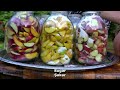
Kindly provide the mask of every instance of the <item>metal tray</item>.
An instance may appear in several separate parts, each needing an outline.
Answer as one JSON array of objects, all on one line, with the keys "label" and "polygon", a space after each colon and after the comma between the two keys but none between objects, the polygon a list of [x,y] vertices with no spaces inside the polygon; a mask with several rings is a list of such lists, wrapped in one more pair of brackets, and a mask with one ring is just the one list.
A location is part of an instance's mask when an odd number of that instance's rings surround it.
[{"label": "metal tray", "polygon": [[119,59],[119,57],[114,55],[115,54],[113,54],[109,52],[107,52],[106,58],[105,62],[101,63],[101,64],[89,66],[81,65],[74,60],[70,60],[72,61],[69,65],[57,66],[50,66],[43,63],[42,62],[42,61],[37,59],[33,61],[27,62],[16,62],[10,59],[6,53],[6,51],[5,50],[1,50],[0,53],[0,61],[2,61],[10,64],[26,67],[40,69],[51,70],[55,69],[66,70],[85,70],[94,69],[106,67],[113,65],[117,63],[118,63]]}]

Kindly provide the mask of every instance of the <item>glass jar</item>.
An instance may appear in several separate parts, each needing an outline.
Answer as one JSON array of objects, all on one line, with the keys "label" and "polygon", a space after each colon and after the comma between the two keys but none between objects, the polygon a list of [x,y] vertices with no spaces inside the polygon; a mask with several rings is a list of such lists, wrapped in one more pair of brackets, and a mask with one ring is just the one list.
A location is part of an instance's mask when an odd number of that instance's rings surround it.
[{"label": "glass jar", "polygon": [[5,48],[10,58],[15,61],[30,61],[35,58],[38,57],[39,51],[38,46],[40,37],[39,39],[39,35],[40,36],[39,32],[39,28],[40,28],[38,20],[33,16],[33,12],[29,11],[20,11],[16,12],[13,16],[7,23],[5,29],[6,27],[5,36],[6,36],[5,39]]},{"label": "glass jar", "polygon": [[45,21],[49,16],[50,15],[42,15],[40,18],[39,23],[41,27],[40,26],[40,30],[42,30],[43,25]]},{"label": "glass jar", "polygon": [[106,53],[107,42],[108,34],[108,29],[107,31],[106,25],[102,18],[100,17],[98,12],[92,11],[88,11],[83,13],[83,16],[77,26],[76,35],[76,40],[75,44],[76,42],[75,54],[76,56],[75,57],[78,62],[82,64],[89,65],[93,65],[102,63],[105,59]]},{"label": "glass jar", "polygon": [[41,37],[41,55],[40,55],[43,62],[49,65],[62,65],[69,64],[72,58],[73,54],[73,26],[71,22],[68,18],[68,17],[62,14],[61,12],[57,11],[53,11],[52,13],[45,22],[43,26]]},{"label": "glass jar", "polygon": [[79,14],[69,14],[68,16],[71,21],[73,25],[75,30],[76,30],[76,27],[81,18],[81,15]]}]

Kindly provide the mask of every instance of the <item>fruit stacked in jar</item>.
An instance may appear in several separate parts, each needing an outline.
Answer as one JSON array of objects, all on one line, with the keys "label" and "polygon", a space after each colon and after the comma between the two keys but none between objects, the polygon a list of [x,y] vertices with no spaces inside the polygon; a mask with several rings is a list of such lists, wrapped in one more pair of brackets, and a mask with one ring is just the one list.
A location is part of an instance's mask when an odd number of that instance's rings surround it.
[{"label": "fruit stacked in jar", "polygon": [[82,64],[89,65],[93,65],[102,63],[105,59],[106,54],[107,40],[108,36],[108,32],[105,24],[102,18],[100,17],[98,12],[92,11],[86,11],[88,12],[84,12],[83,15],[82,19],[80,21],[77,26],[76,35],[75,39],[76,38],[75,42],[76,46],[75,51],[75,57],[78,62]]},{"label": "fruit stacked in jar", "polygon": [[70,20],[63,14],[61,14],[63,13],[67,13],[64,11],[62,11],[63,12],[59,11],[53,11],[50,17],[48,17],[48,18],[45,22],[43,26],[42,32],[41,35],[41,55],[40,55],[43,62],[49,65],[62,65],[69,64],[71,59],[72,59],[73,53],[73,26]]},{"label": "fruit stacked in jar", "polygon": [[39,24],[37,20],[33,15],[31,11],[19,11],[17,12],[16,12],[14,16],[10,19],[6,25],[5,38],[5,48],[10,58],[15,61],[29,61],[37,57],[38,57],[39,53],[38,44],[39,46],[39,35],[40,37],[39,28],[40,28]]}]

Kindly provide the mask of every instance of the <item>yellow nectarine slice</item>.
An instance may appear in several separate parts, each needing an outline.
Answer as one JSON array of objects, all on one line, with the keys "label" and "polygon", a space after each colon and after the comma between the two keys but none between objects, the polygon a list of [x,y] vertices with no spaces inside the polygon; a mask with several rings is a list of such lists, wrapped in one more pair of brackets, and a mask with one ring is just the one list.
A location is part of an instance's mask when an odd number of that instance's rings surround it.
[{"label": "yellow nectarine slice", "polygon": [[61,37],[59,33],[53,33],[53,34],[58,41],[62,38]]},{"label": "yellow nectarine slice", "polygon": [[50,41],[51,40],[46,40],[48,41],[43,42],[42,47],[46,47],[46,46]]},{"label": "yellow nectarine slice", "polygon": [[36,41],[36,37],[33,38],[29,41],[27,42],[30,43],[35,42]]},{"label": "yellow nectarine slice", "polygon": [[54,54],[51,58],[51,60],[55,60],[59,58],[60,57],[59,53],[54,53]]},{"label": "yellow nectarine slice", "polygon": [[30,35],[26,32],[23,32],[23,35],[26,37]]},{"label": "yellow nectarine slice", "polygon": [[64,46],[68,49],[72,48],[71,45],[73,44],[69,43],[64,43]]},{"label": "yellow nectarine slice", "polygon": [[63,44],[57,41],[55,42],[56,44],[57,45],[61,47],[63,46]]},{"label": "yellow nectarine slice", "polygon": [[53,27],[49,27],[51,28],[45,28],[45,31],[48,33],[52,33],[57,29]]},{"label": "yellow nectarine slice", "polygon": [[15,36],[14,34],[13,39],[16,45],[18,45],[20,47],[24,47],[23,43],[19,41],[16,35]]},{"label": "yellow nectarine slice", "polygon": [[41,57],[46,56],[48,53],[49,55],[50,50],[46,50],[42,52],[41,53]]},{"label": "yellow nectarine slice", "polygon": [[18,32],[18,28],[15,23],[11,22],[10,25],[17,34]]},{"label": "yellow nectarine slice", "polygon": [[46,47],[47,49],[52,47],[54,43],[55,42],[51,42],[49,43],[48,43]]},{"label": "yellow nectarine slice", "polygon": [[51,41],[56,41],[57,40],[53,35],[51,36],[50,37]]},{"label": "yellow nectarine slice", "polygon": [[40,38],[36,38],[35,43],[36,45],[38,43],[39,39]]},{"label": "yellow nectarine slice", "polygon": [[39,37],[39,34],[33,26],[31,26],[31,33],[34,35],[32,36]]},{"label": "yellow nectarine slice", "polygon": [[60,31],[59,33],[63,38],[65,36],[65,32],[67,31]]},{"label": "yellow nectarine slice", "polygon": [[72,58],[73,54],[72,49],[69,49],[66,53],[69,58]]},{"label": "yellow nectarine slice", "polygon": [[29,33],[30,33],[30,28],[23,27],[26,32]]},{"label": "yellow nectarine slice", "polygon": [[28,59],[33,59],[37,57],[38,55],[38,53],[37,52],[33,52],[35,53],[25,54],[25,57]]},{"label": "yellow nectarine slice", "polygon": [[29,48],[25,50],[26,53],[30,52],[34,49],[33,48]]},{"label": "yellow nectarine slice", "polygon": [[35,46],[33,45],[36,43],[24,43],[23,42],[24,46],[29,47]]}]

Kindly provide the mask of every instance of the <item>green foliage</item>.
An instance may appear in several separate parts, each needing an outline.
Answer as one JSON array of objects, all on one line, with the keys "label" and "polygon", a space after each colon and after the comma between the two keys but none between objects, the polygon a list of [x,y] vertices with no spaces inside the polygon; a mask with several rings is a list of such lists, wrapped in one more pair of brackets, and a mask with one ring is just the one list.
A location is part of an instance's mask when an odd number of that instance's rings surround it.
[{"label": "green foliage", "polygon": [[5,25],[7,21],[13,16],[14,12],[15,11],[0,11],[0,21],[2,21],[4,22]]},{"label": "green foliage", "polygon": [[50,14],[50,11],[34,11],[34,15],[36,15],[40,16],[44,14]]},{"label": "green foliage", "polygon": [[115,36],[115,33],[118,32],[119,28],[119,25],[115,23],[112,22],[110,26],[110,30],[109,28],[108,33],[109,39],[114,40]]},{"label": "green foliage", "polygon": [[0,49],[4,49],[4,43],[2,42],[0,42]]},{"label": "green foliage", "polygon": [[0,41],[4,42],[4,31],[2,30],[0,30]]}]

